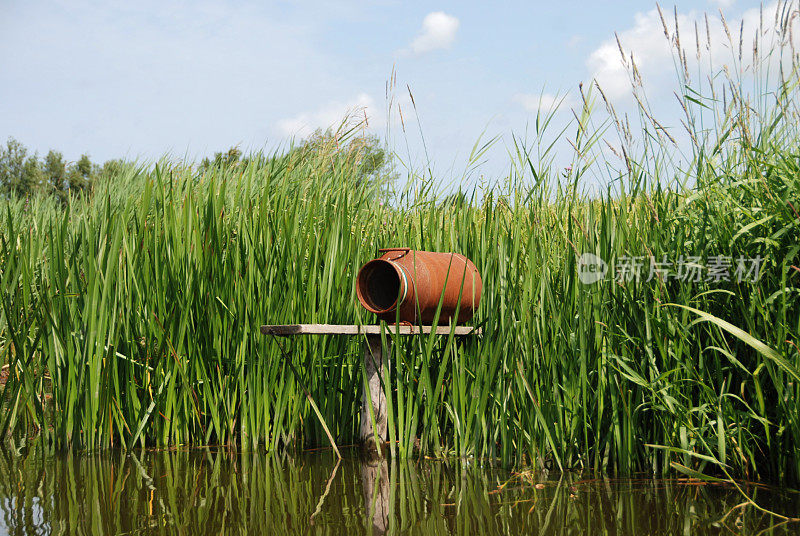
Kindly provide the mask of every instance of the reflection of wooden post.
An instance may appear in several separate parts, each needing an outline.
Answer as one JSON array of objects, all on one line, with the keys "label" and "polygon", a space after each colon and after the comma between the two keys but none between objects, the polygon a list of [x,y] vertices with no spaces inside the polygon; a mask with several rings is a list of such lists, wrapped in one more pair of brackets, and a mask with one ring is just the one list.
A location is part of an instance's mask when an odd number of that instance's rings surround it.
[{"label": "reflection of wooden post", "polygon": [[[365,369],[364,383],[362,387],[362,396],[361,417],[359,439],[366,447],[380,448],[374,444],[376,431],[379,440],[382,444],[387,439],[388,413],[386,399],[381,379],[384,375],[384,371],[388,375],[390,364],[388,357],[390,349],[384,354],[382,347],[380,335],[367,335],[362,357],[364,361]],[[373,430],[369,404],[371,399],[376,429]]]},{"label": "reflection of wooden post", "polygon": [[372,536],[381,536],[386,533],[388,528],[390,504],[390,493],[388,463],[386,459],[367,458],[362,461],[361,472],[363,491],[367,513],[372,522]]}]

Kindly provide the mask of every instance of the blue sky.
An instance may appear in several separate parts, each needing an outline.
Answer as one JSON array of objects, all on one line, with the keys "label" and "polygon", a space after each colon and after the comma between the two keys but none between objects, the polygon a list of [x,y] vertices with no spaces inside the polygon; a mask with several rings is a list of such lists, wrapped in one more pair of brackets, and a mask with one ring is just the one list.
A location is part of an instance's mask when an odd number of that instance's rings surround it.
[{"label": "blue sky", "polygon": [[[388,136],[401,155],[418,165],[425,158],[405,85],[413,92],[429,157],[437,174],[460,176],[473,143],[485,129],[487,136],[502,136],[484,172],[492,176],[502,172],[504,153],[512,132],[521,133],[532,118],[542,92],[546,104],[553,95],[565,94],[567,106],[577,101],[577,83],[599,78],[623,107],[626,99],[624,73],[615,66],[619,61],[614,34],[641,59],[641,69],[656,86],[655,99],[672,100],[671,92],[658,93],[659,81],[669,80],[674,68],[652,3],[639,1],[595,2],[487,2],[311,1],[256,2],[252,1],[188,2],[155,1],[123,2],[0,0],[0,140],[12,135],[40,154],[54,147],[73,160],[86,151],[97,161],[118,157],[154,159],[164,155],[199,157],[237,144],[245,148],[273,147],[336,121],[353,107],[365,107],[374,131]],[[741,0],[706,1],[675,3],[680,18],[689,22],[722,7],[732,27],[742,18],[753,19],[758,3]],[[397,84],[395,103],[402,107],[407,129],[404,135],[395,117],[387,122],[385,86],[394,68]],[[663,8],[672,16],[672,3]]]}]

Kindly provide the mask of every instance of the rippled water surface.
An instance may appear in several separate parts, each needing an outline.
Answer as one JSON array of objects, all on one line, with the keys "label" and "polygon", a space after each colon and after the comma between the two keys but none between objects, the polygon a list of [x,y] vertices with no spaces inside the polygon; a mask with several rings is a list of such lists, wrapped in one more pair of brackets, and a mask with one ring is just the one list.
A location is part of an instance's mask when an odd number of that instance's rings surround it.
[{"label": "rippled water surface", "polygon": [[[685,480],[601,479],[572,474],[560,476],[510,472],[473,463],[422,461],[410,463],[364,461],[352,453],[339,463],[330,454],[311,454],[293,458],[212,450],[76,455],[17,454],[5,451],[0,454],[0,533],[21,534],[391,534],[600,534],[633,535],[658,534],[800,534],[800,525],[769,516],[752,507],[740,507],[743,497],[731,486]],[[795,492],[753,485],[746,487],[761,505],[796,516],[800,511],[800,496]]]}]

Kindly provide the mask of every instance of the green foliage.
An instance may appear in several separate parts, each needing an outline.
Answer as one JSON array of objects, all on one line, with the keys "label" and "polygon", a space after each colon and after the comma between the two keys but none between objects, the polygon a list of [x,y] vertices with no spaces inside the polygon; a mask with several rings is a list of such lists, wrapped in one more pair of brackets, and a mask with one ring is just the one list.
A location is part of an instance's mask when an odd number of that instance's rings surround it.
[{"label": "green foliage", "polygon": [[0,149],[0,189],[4,195],[22,197],[32,194],[39,178],[38,170],[35,164],[35,157],[28,157],[26,148],[14,138],[8,138],[5,148]]},{"label": "green foliage", "polygon": [[366,134],[351,136],[352,130],[342,132],[329,129],[325,131],[318,130],[290,152],[290,158],[302,160],[307,160],[310,153],[334,154],[348,162],[352,162],[355,182],[358,186],[370,184],[376,184],[382,189],[386,188],[397,178],[392,168],[391,157],[377,136]]},{"label": "green foliage", "polygon": [[216,152],[213,159],[204,158],[201,164],[201,169],[208,169],[212,167],[230,167],[239,164],[242,158],[242,151],[237,147],[231,147],[227,152]]},{"label": "green foliage", "polygon": [[345,167],[352,175],[352,181],[355,186],[377,194],[387,195],[389,186],[395,181],[397,177],[390,154],[377,136],[357,132],[361,125],[350,126],[346,123],[336,130],[318,130],[295,146],[290,147],[285,153],[277,153],[267,156],[261,153],[244,155],[238,147],[232,147],[228,151],[215,153],[213,159],[205,158],[200,162],[200,170],[207,172],[222,169],[243,169],[250,167],[272,169],[282,166],[294,170],[300,167],[306,168],[310,162],[317,167],[308,170],[309,180],[331,174],[333,166]]},{"label": "green foliage", "polygon": [[[681,191],[668,190],[657,180],[647,189],[633,187],[625,193],[586,199],[556,171],[524,155],[516,167],[536,170],[537,183],[515,177],[504,189],[459,193],[440,200],[432,193],[400,198],[391,206],[373,203],[379,184],[361,182],[360,161],[333,146],[285,158],[252,158],[245,166],[210,168],[200,175],[191,165],[160,163],[152,169],[127,168],[96,183],[94,197],[71,205],[69,213],[39,205],[26,212],[13,202],[6,207],[0,251],[2,262],[2,357],[14,371],[2,394],[7,406],[0,432],[43,428],[43,438],[60,447],[208,444],[265,445],[269,450],[329,444],[321,422],[274,342],[258,334],[259,324],[310,322],[368,323],[374,320],[356,305],[353,282],[357,268],[383,246],[398,243],[421,249],[462,252],[475,261],[484,277],[484,294],[476,320],[485,336],[458,346],[453,339],[410,338],[394,344],[392,375],[385,378],[391,404],[390,434],[395,455],[468,455],[563,468],[595,468],[624,474],[645,469],[668,471],[674,461],[701,471],[714,458],[737,474],[797,481],[800,476],[798,389],[798,247],[800,223],[790,207],[800,203],[799,138],[785,135],[798,124],[786,117],[781,136],[766,137],[761,148],[730,140],[725,159],[702,167],[694,187]],[[292,362],[338,444],[348,444],[357,437],[360,382],[359,339],[320,337],[291,341]],[[605,280],[586,286],[576,276],[580,253],[593,252],[611,263],[625,256],[764,256],[764,273],[758,281]],[[726,167],[734,158],[748,165],[739,180],[729,180]],[[696,315],[668,303],[684,304],[726,322],[696,322]],[[652,443],[704,454],[705,460],[647,447]]]},{"label": "green foliage", "polygon": [[49,188],[61,204],[66,202],[68,193],[67,182],[67,166],[61,153],[50,150],[45,158],[44,165],[44,173],[46,182]]},{"label": "green foliage", "polygon": [[27,149],[18,141],[13,138],[8,138],[5,148],[0,149],[0,193],[13,198],[25,198],[39,194],[54,197],[61,205],[65,205],[70,194],[81,194],[89,191],[92,183],[100,171],[97,165],[92,163],[88,155],[84,155],[74,164],[68,165],[60,152],[51,150],[42,160],[36,155],[28,155]]},{"label": "green foliage", "polygon": [[[505,465],[594,469],[618,474],[721,471],[736,476],[800,483],[800,309],[800,118],[796,71],[756,106],[742,96],[726,101],[688,91],[681,97],[692,136],[683,166],[670,153],[672,142],[642,103],[639,137],[608,107],[610,122],[593,129],[593,91],[586,91],[568,140],[575,153],[569,172],[553,165],[546,129],[553,116],[537,116],[533,146],[515,142],[509,177],[502,186],[443,195],[415,176],[391,204],[374,203],[386,188],[354,134],[322,136],[281,155],[254,155],[226,166],[163,162],[151,167],[109,167],[89,198],[76,198],[65,212],[39,198],[6,201],[0,215],[0,355],[10,378],[1,392],[0,434],[41,430],[41,439],[57,447],[220,445],[277,450],[328,445],[323,421],[341,446],[357,439],[360,389],[359,339],[315,337],[290,341],[291,368],[275,342],[258,334],[260,323],[372,323],[375,319],[356,305],[354,281],[357,268],[387,245],[463,253],[477,264],[485,289],[475,320],[484,336],[458,344],[453,338],[417,337],[394,342],[391,373],[383,379],[388,398],[390,448],[396,457],[459,455],[498,459]],[[614,266],[626,259],[689,261],[707,267],[717,257],[764,259],[760,278],[715,280],[704,270],[696,280],[657,276],[583,283],[578,274],[582,253],[593,253]],[[611,173],[608,189],[590,197],[582,191],[598,168]],[[601,135],[609,123],[620,130],[614,159],[602,152]],[[697,118],[711,109],[712,129]],[[742,86],[729,78],[727,92]]]},{"label": "green foliage", "polygon": [[91,162],[88,155],[84,154],[80,158],[71,168],[68,175],[69,188],[72,193],[81,193],[88,189],[91,183],[92,179],[99,171],[96,165]]}]

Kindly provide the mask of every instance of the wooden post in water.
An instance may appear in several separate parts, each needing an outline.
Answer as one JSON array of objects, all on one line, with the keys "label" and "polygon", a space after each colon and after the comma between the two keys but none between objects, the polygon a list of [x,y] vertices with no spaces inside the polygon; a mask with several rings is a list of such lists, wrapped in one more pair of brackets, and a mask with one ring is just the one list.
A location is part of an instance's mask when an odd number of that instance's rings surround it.
[{"label": "wooden post in water", "polygon": [[[384,353],[380,335],[367,335],[362,357],[364,364],[364,381],[362,387],[359,441],[370,450],[374,448],[377,452],[387,439],[388,414],[386,398],[382,383],[384,377],[388,378],[390,367],[389,355],[391,354],[391,342]],[[373,429],[373,416],[375,427]],[[377,439],[378,445],[374,444]],[[372,409],[371,415],[370,405]]]}]

